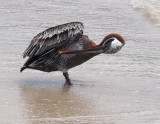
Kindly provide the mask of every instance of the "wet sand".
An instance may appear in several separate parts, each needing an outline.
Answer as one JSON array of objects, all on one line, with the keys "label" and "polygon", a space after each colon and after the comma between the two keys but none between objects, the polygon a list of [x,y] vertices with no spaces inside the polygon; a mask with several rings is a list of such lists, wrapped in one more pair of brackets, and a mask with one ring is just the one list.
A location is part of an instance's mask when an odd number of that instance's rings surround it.
[{"label": "wet sand", "polygon": [[[113,1],[109,0],[102,0],[76,1],[70,0],[66,2],[64,0],[56,1],[34,1],[30,0],[26,1],[21,0],[13,1],[4,1],[0,0],[0,14],[2,18],[0,18],[0,73],[0,123],[11,124],[65,124],[123,124],[160,124],[160,48],[159,38],[160,28],[140,11],[132,8],[127,0],[122,1],[118,0]],[[84,23],[85,27],[85,33],[98,44],[104,36],[112,32],[120,33],[126,40],[126,45],[120,52],[114,55],[108,55],[102,54],[77,67],[70,70],[69,73],[74,85],[70,87],[63,86],[65,80],[61,72],[46,73],[33,70],[27,70],[20,74],[19,71],[26,59],[22,59],[22,54],[28,45],[31,39],[38,33],[46,29],[46,28],[72,21],[80,21]]]}]

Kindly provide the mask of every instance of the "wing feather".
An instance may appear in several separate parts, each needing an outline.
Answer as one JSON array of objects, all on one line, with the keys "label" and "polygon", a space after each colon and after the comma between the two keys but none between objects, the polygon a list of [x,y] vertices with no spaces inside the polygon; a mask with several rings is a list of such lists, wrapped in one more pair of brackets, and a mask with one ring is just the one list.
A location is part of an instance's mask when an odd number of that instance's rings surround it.
[{"label": "wing feather", "polygon": [[72,23],[68,23],[61,25],[56,26],[48,29],[40,33],[33,38],[30,44],[26,50],[24,51],[23,56],[24,57],[28,56],[30,57],[42,54],[53,48],[55,48],[61,44],[62,44],[68,41],[67,39],[68,39],[74,36],[78,33],[84,34],[83,33],[83,23],[79,22],[70,22]]}]

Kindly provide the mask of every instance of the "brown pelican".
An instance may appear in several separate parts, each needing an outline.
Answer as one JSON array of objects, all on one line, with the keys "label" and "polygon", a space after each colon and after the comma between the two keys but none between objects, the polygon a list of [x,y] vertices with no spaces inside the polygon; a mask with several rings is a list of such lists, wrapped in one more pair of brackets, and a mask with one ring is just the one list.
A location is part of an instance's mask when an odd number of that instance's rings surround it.
[{"label": "brown pelican", "polygon": [[46,72],[58,71],[62,71],[64,76],[66,80],[66,85],[71,85],[71,80],[69,79],[68,70],[87,61],[93,57],[99,54],[104,53],[109,54],[113,54],[117,52],[124,46],[125,42],[123,38],[118,34],[113,33],[106,36],[99,45],[97,45],[85,35],[83,35],[83,24],[80,22],[70,22],[72,23],[67,23],[65,24],[52,27],[40,33],[33,38],[30,44],[26,50],[24,51],[23,56],[24,57],[28,56],[29,57],[21,69],[20,72],[27,68],[40,70]]}]

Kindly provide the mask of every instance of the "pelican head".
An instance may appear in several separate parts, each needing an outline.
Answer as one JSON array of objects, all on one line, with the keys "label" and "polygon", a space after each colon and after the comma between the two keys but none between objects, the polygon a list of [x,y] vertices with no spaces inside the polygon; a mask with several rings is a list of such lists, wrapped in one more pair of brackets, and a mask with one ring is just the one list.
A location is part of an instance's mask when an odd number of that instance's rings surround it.
[{"label": "pelican head", "polygon": [[119,50],[124,46],[125,42],[123,38],[118,34],[109,34],[111,35],[107,35],[98,46],[103,50],[102,52],[106,54],[113,54],[119,52],[117,51],[121,51]]}]

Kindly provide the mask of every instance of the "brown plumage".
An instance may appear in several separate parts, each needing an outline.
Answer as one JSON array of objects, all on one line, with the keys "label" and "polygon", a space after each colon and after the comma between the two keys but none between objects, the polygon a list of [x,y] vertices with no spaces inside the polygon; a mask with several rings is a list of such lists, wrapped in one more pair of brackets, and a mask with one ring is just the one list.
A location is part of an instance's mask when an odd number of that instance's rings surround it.
[{"label": "brown plumage", "polygon": [[111,34],[107,35],[102,41],[99,45],[100,46],[107,40],[113,37],[115,37],[116,38],[124,44],[125,44],[125,40],[122,38],[123,37],[118,34],[114,33]]},{"label": "brown plumage", "polygon": [[25,68],[35,69],[47,72],[56,71],[62,71],[64,76],[66,80],[66,84],[71,85],[71,82],[68,75],[68,71],[69,69],[81,64],[85,62],[95,56],[102,53],[111,54],[118,52],[123,46],[125,43],[123,38],[118,34],[111,34],[106,36],[99,45],[97,45],[85,35],[83,35],[83,24],[80,22],[72,22],[70,23],[69,23],[50,28],[40,33],[36,36],[35,36],[26,50],[23,55],[23,57],[24,57],[28,56],[29,58],[28,59],[23,66],[20,71],[22,72]]}]

